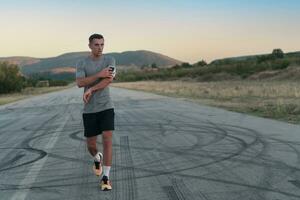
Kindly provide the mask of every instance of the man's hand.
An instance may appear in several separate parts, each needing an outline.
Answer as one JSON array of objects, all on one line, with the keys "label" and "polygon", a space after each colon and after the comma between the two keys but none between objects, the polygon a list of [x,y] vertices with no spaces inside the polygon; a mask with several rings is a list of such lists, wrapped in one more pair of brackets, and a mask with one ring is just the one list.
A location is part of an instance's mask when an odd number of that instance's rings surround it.
[{"label": "man's hand", "polygon": [[108,67],[106,68],[105,68],[99,72],[97,74],[98,77],[101,78],[108,78],[113,77],[113,72],[109,70],[111,69]]},{"label": "man's hand", "polygon": [[88,89],[83,95],[83,99],[84,103],[88,103],[90,99],[93,94],[92,90],[90,89]]},{"label": "man's hand", "polygon": [[83,95],[83,99],[84,103],[88,103],[94,92],[99,91],[97,90],[101,90],[108,86],[113,80],[113,76],[109,76],[109,77],[104,79],[94,86],[88,89]]}]

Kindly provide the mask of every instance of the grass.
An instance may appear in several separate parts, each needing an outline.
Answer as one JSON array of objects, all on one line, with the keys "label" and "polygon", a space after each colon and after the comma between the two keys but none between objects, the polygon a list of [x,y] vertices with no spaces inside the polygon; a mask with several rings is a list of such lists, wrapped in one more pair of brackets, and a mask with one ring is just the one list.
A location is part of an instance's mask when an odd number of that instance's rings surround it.
[{"label": "grass", "polygon": [[1,94],[0,97],[0,105],[1,105],[13,102],[27,98],[38,95],[48,93],[65,89],[74,86],[74,84],[69,84],[68,86],[64,86],[48,87],[29,87],[22,90],[23,91],[19,93]]},{"label": "grass", "polygon": [[[247,79],[252,76],[259,73],[267,71],[275,71],[279,72],[284,71],[290,66],[295,66],[299,67],[298,62],[300,61],[299,58],[283,58],[281,59],[277,59],[267,60],[260,62],[255,59],[242,61],[228,60],[221,60],[217,62],[214,62],[208,65],[204,66],[184,64],[175,66],[171,68],[162,68],[155,70],[133,70],[121,71],[118,73],[118,77],[117,81],[121,82],[140,81],[145,81],[154,80],[159,81],[161,80],[166,81],[166,80],[170,81],[177,80],[183,78],[189,78],[196,79],[200,81],[210,81],[219,80],[220,74],[227,74],[227,80],[238,79]],[[214,76],[219,75],[216,77]]]},{"label": "grass", "polygon": [[146,91],[173,97],[179,97],[188,99],[198,103],[227,109],[228,110],[251,114],[258,116],[280,120],[292,123],[300,123],[300,86],[299,82],[283,81],[276,81],[272,82],[268,81],[229,81],[207,82],[194,82],[172,81],[141,81],[139,82],[113,83],[113,86],[118,87]]}]

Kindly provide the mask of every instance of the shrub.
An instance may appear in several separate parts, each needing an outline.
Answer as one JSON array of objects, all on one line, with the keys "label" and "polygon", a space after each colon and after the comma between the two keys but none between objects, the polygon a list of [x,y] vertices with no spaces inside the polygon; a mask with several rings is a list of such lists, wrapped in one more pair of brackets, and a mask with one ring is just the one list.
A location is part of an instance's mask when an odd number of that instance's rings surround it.
[{"label": "shrub", "polygon": [[6,63],[8,62],[3,62],[5,63],[0,63],[0,93],[4,93],[17,92],[21,91],[24,85],[23,84],[23,78],[20,73],[19,68],[17,65]]},{"label": "shrub", "polygon": [[272,56],[275,58],[283,58],[284,56],[284,52],[280,49],[274,49],[272,52]]}]

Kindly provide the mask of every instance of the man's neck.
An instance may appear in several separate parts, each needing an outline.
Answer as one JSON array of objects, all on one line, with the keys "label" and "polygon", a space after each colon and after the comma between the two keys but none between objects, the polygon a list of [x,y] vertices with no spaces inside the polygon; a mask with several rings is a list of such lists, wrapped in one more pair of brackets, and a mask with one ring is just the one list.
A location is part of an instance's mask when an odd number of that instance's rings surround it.
[{"label": "man's neck", "polygon": [[91,59],[97,61],[95,60],[99,60],[102,56],[102,54],[98,56],[97,56],[93,54],[91,54],[90,57]]}]

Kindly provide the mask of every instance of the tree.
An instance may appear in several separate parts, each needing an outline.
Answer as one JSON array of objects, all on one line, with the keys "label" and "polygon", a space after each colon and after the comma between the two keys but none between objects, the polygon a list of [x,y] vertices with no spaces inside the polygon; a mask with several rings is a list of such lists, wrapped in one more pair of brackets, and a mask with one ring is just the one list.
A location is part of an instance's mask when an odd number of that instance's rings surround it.
[{"label": "tree", "polygon": [[155,69],[153,68],[158,68],[156,64],[157,63],[153,63],[151,64],[151,68]]},{"label": "tree", "polygon": [[8,62],[3,62],[5,63],[0,63],[0,93],[7,93],[17,91],[21,91],[23,87],[23,79],[20,73],[19,68],[17,65],[6,63]]},{"label": "tree", "polygon": [[198,62],[197,61],[196,66],[202,66],[200,67],[205,66],[207,65],[206,61],[202,60]]},{"label": "tree", "polygon": [[283,58],[284,56],[284,52],[280,49],[274,49],[272,53],[272,56],[275,58]]},{"label": "tree", "polygon": [[190,63],[185,62],[181,64],[181,67],[185,68],[189,68],[193,66],[189,64]]}]

